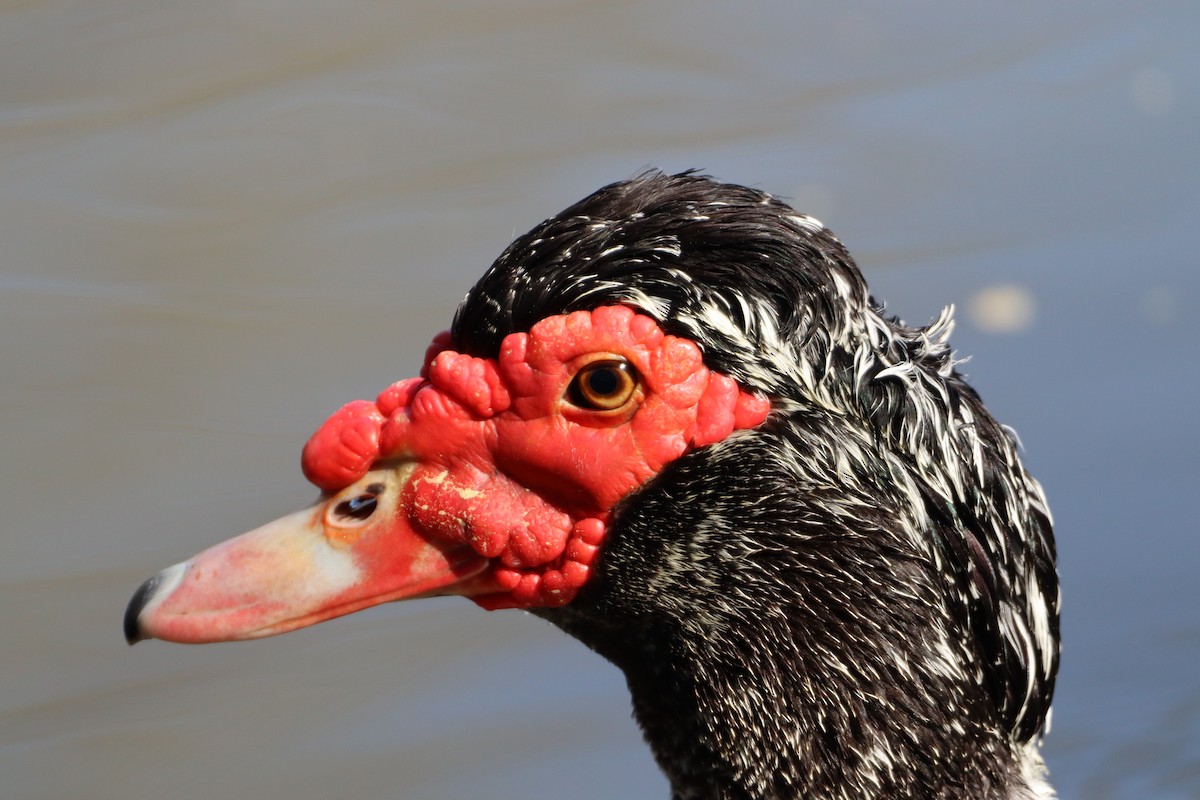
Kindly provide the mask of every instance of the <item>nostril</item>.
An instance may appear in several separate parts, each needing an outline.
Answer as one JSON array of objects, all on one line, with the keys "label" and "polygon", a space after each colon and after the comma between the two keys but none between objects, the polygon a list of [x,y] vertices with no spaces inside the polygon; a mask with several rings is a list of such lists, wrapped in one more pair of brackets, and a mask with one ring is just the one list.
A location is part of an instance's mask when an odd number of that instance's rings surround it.
[{"label": "nostril", "polygon": [[341,502],[334,508],[334,516],[342,520],[349,520],[362,521],[368,519],[375,511],[378,505],[378,500],[376,494],[364,494]]}]

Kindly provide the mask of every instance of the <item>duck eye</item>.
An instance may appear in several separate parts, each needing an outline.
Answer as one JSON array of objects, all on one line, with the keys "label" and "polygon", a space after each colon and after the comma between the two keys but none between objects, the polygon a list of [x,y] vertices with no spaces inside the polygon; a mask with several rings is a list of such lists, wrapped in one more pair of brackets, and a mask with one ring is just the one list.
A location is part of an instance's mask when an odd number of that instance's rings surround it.
[{"label": "duck eye", "polygon": [[363,521],[369,518],[375,511],[378,505],[378,495],[367,493],[340,502],[334,509],[333,516],[339,521],[347,522],[354,521]]},{"label": "duck eye", "polygon": [[572,404],[582,408],[603,411],[618,410],[630,400],[638,386],[638,375],[632,365],[623,360],[605,360],[590,363],[583,367],[575,376],[568,389],[567,398]]}]

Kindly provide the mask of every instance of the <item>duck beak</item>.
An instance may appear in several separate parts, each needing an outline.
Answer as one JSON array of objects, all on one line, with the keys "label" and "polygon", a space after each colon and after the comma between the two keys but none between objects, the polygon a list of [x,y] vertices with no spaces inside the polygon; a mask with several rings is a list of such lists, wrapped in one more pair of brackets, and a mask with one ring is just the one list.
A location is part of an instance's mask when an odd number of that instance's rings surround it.
[{"label": "duck beak", "polygon": [[464,544],[436,540],[409,524],[399,501],[412,472],[411,463],[394,469],[374,470],[353,485],[306,508],[213,547],[148,579],[136,592],[127,609],[123,624],[129,644],[151,637],[185,644],[260,638],[293,630],[388,601],[443,594],[479,594],[496,590],[483,575],[489,562]]}]

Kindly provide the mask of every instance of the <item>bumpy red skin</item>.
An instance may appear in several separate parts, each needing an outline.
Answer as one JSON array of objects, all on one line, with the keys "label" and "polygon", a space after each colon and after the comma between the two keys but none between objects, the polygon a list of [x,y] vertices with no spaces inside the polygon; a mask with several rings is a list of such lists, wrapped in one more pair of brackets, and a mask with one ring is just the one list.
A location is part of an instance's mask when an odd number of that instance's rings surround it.
[{"label": "bumpy red skin", "polygon": [[[466,544],[491,561],[489,592],[472,598],[485,608],[555,606],[569,602],[587,581],[603,542],[612,507],[688,450],[718,442],[736,430],[760,425],[770,411],[769,399],[740,388],[732,379],[706,368],[696,343],[665,334],[653,319],[620,305],[547,318],[503,340],[497,360],[477,358],[449,350],[449,335],[441,334],[429,349],[421,377],[397,382],[374,401],[356,401],[343,406],[318,430],[303,449],[303,472],[325,492],[336,492],[362,478],[375,463],[394,458],[418,463],[403,493],[401,508],[411,526],[448,545]],[[565,397],[574,374],[592,360],[627,358],[642,379],[631,401],[611,412],[577,408]]]}]

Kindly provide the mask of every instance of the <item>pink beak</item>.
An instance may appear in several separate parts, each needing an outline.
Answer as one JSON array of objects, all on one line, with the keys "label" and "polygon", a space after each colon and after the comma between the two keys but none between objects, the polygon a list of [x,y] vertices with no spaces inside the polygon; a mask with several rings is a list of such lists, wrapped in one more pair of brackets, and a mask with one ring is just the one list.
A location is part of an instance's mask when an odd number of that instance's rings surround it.
[{"label": "pink beak", "polygon": [[444,594],[477,595],[498,590],[485,574],[489,561],[463,543],[435,540],[410,524],[402,499],[415,464],[406,461],[395,467],[375,469],[339,493],[324,496],[317,504],[215,546],[182,563],[169,567],[145,582],[132,599],[125,615],[125,636],[131,644],[146,638],[193,643],[259,638],[289,631],[385,602],[421,596]]}]

